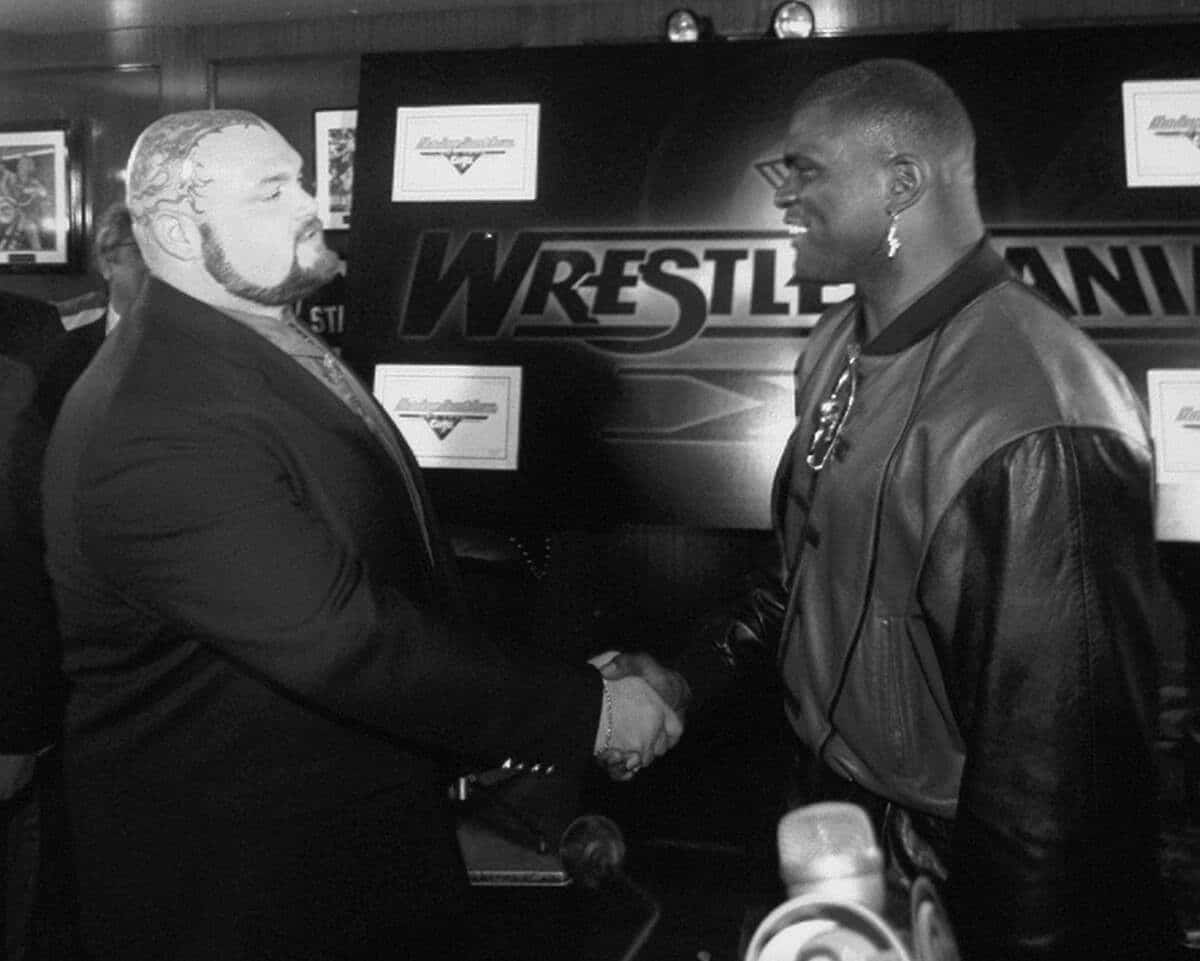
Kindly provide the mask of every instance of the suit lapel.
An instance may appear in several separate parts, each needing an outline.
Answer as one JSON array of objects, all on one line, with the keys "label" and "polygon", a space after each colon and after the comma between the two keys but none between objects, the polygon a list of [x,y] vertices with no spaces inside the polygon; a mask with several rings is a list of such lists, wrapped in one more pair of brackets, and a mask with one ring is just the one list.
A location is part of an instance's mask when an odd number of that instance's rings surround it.
[{"label": "suit lapel", "polygon": [[[129,320],[144,324],[151,337],[156,328],[187,338],[192,343],[188,350],[214,353],[231,366],[252,371],[265,378],[274,392],[317,422],[328,423],[355,434],[378,453],[380,461],[387,464],[397,482],[413,491],[413,496],[420,499],[419,511],[429,518],[429,505],[415,460],[397,461],[359,415],[295,359],[238,320],[151,277],[141,304]],[[384,416],[402,450],[409,449],[384,412]]]}]

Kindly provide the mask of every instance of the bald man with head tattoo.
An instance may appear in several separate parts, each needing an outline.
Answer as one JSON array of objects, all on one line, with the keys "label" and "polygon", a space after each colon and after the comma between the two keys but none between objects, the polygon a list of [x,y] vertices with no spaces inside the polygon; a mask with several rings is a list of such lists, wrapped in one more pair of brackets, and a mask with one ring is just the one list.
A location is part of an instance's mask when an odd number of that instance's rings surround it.
[{"label": "bald man with head tattoo", "polygon": [[301,184],[301,158],[276,130],[252,113],[221,110],[169,115],[146,128],[133,149],[127,173],[127,203],[150,280],[65,402],[48,450],[45,489],[48,560],[60,614],[69,692],[64,741],[65,784],[78,866],[83,941],[97,959],[322,959],[463,955],[467,885],[446,792],[452,771],[516,761],[554,778],[579,771],[595,752],[648,764],[680,736],[679,720],[643,679],[605,681],[591,665],[514,659],[471,620],[412,453],[368,391],[321,341],[296,323],[288,306],[332,277],[339,264],[324,242],[314,200]]}]

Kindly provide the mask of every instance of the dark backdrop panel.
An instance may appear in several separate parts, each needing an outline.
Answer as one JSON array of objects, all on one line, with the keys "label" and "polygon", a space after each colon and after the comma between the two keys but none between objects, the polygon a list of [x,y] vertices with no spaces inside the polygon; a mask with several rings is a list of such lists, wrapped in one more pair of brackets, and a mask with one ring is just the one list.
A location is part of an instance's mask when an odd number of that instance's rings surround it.
[{"label": "dark backdrop panel", "polygon": [[[129,153],[139,133],[160,114],[161,86],[160,71],[155,67],[120,68],[116,67],[0,72],[0,125],[66,121],[81,129],[84,195],[83,200],[83,243],[88,245],[93,217],[114,200],[123,199],[124,186],[123,173]],[[101,283],[85,259],[79,272],[66,276],[6,274],[0,280],[4,288],[47,299],[60,300]]]},{"label": "dark backdrop panel", "polygon": [[[537,518],[549,526],[645,522],[736,528],[765,526],[771,473],[791,425],[791,371],[820,308],[846,292],[791,284],[791,258],[770,185],[780,137],[796,93],[820,72],[870,56],[909,56],[942,73],[961,94],[979,128],[979,182],[984,214],[1008,258],[1111,351],[1142,391],[1146,367],[1198,365],[1196,255],[1200,245],[1200,190],[1126,189],[1120,87],[1122,80],[1193,77],[1200,26],[824,39],[808,43],[759,42],[366,55],[360,80],[355,215],[350,241],[347,357],[367,375],[376,362],[518,363],[525,369],[525,411],[519,472],[428,471],[430,485],[448,517],[478,523]],[[526,101],[542,105],[538,199],[522,203],[391,203],[395,107]]]}]

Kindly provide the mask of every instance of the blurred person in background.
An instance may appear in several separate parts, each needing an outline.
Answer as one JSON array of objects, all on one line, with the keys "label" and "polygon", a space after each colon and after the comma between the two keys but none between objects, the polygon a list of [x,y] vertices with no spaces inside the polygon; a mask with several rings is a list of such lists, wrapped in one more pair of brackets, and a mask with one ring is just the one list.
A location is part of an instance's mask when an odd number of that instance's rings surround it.
[{"label": "blurred person in background", "polygon": [[116,202],[105,209],[96,220],[92,245],[92,261],[104,284],[102,288],[56,304],[67,334],[58,340],[51,365],[44,378],[42,391],[48,402],[56,411],[66,393],[98,351],[105,338],[131,309],[147,277],[146,267],[133,235],[130,215],[123,202]]}]

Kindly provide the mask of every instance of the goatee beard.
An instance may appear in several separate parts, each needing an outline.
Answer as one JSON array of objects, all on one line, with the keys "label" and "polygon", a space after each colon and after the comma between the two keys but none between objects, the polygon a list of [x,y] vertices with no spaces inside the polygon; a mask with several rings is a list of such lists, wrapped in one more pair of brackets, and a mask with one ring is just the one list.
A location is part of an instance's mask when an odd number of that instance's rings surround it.
[{"label": "goatee beard", "polygon": [[243,277],[229,261],[223,247],[208,224],[203,222],[200,226],[204,264],[211,276],[229,292],[251,302],[271,307],[290,305],[332,280],[339,270],[338,256],[324,245],[314,263],[306,267],[301,266],[294,250],[292,265],[286,277],[277,284],[269,286],[254,284]]}]

